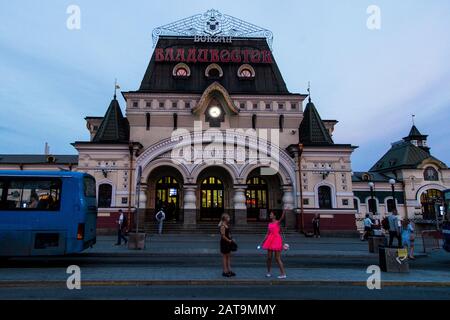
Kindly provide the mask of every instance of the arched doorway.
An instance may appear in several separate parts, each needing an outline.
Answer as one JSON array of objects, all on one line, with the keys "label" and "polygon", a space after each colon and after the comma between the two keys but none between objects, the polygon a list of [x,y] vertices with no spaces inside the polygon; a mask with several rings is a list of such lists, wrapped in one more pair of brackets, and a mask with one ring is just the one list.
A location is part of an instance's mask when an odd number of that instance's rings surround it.
[{"label": "arched doorway", "polygon": [[157,212],[162,209],[163,209],[166,215],[166,219],[169,221],[179,221],[180,205],[180,186],[178,180],[170,176],[165,176],[167,177],[163,177],[157,181],[155,191],[156,191],[155,200],[155,211]]},{"label": "arched doorway", "polygon": [[269,196],[268,187],[267,183],[265,179],[261,177],[254,177],[247,180],[246,200],[248,221],[266,221],[268,218],[268,212]]},{"label": "arched doorway", "polygon": [[222,180],[216,177],[211,176],[204,179],[201,183],[201,210],[200,214],[201,220],[218,220],[224,212],[225,205],[224,202],[224,184]]},{"label": "arched doorway", "polygon": [[98,207],[101,208],[111,208],[112,200],[112,186],[109,184],[102,184],[99,186],[98,197]]},{"label": "arched doorway", "polygon": [[281,177],[277,174],[273,175],[263,175],[261,169],[262,168],[256,168],[248,174],[246,182],[247,186],[246,193],[247,221],[249,222],[268,221],[270,211],[280,212],[283,207],[283,190],[281,181],[282,181]]},{"label": "arched doorway", "polygon": [[166,213],[166,221],[183,221],[183,211],[181,210],[183,207],[183,191],[184,181],[183,176],[176,168],[169,166],[160,166],[151,171],[148,177],[147,186],[147,193],[146,216],[148,222],[155,222],[155,215],[160,209],[164,208],[164,212]]},{"label": "arched doorway", "polygon": [[435,189],[429,189],[421,195],[421,200],[423,219],[428,220],[434,220],[440,216],[440,207],[444,204],[443,192],[439,190]]},{"label": "arched doorway", "polygon": [[328,186],[320,186],[318,189],[318,194],[319,208],[322,209],[332,209],[332,195],[331,188]]}]

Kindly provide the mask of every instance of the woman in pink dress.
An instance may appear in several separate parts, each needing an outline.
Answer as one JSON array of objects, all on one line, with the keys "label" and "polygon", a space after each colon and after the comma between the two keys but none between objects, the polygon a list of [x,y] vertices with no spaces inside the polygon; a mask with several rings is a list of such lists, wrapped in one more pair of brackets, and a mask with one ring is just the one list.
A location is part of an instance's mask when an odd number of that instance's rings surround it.
[{"label": "woman in pink dress", "polygon": [[286,279],[286,274],[283,263],[281,259],[281,253],[283,250],[283,240],[281,234],[281,227],[280,223],[284,220],[285,216],[284,210],[281,217],[278,221],[275,212],[270,212],[270,218],[271,222],[268,227],[268,232],[262,246],[262,248],[268,252],[267,259],[267,268],[268,272],[266,276],[268,278],[272,277],[271,273],[272,265],[273,254],[275,253],[275,258],[281,272],[281,275],[277,277],[280,279]]}]

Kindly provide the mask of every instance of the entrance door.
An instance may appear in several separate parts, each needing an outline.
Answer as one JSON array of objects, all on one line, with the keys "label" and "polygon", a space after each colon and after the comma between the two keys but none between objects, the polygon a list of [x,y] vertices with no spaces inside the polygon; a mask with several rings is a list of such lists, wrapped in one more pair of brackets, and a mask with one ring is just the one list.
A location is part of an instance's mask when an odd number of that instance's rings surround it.
[{"label": "entrance door", "polygon": [[201,191],[201,220],[212,221],[218,221],[221,217],[224,212],[224,187],[223,182],[219,179],[215,177],[210,177],[202,180]]},{"label": "entrance door", "polygon": [[423,218],[426,220],[436,220],[436,216],[439,217],[440,215],[440,208],[443,204],[443,192],[435,189],[431,189],[426,192],[422,194],[421,199],[422,210],[423,214]]},{"label": "entrance door", "polygon": [[163,208],[166,215],[166,221],[175,221],[179,220],[179,212],[180,214],[179,205],[179,186],[178,182],[175,178],[171,177],[166,177],[159,179],[156,185],[156,200],[155,207],[156,213]]},{"label": "entrance door", "polygon": [[247,216],[249,221],[264,221],[268,220],[268,189],[267,184],[265,180],[259,177],[254,177],[247,181],[246,201],[247,209]]}]

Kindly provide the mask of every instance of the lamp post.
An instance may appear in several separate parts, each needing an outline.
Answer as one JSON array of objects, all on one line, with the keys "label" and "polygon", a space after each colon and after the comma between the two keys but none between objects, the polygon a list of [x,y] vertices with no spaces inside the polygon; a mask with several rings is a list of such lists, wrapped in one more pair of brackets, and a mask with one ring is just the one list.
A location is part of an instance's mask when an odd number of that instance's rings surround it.
[{"label": "lamp post", "polygon": [[396,180],[394,179],[390,179],[389,182],[391,186],[393,202],[393,211],[396,210],[397,210],[395,198],[395,188]]},{"label": "lamp post", "polygon": [[[373,203],[374,199],[374,190],[375,184],[373,182],[369,182],[369,184],[368,184],[370,189],[371,197],[371,203]],[[373,211],[376,211],[373,207],[373,205],[371,209],[371,207],[369,204],[369,212],[374,213],[372,214],[376,214],[377,213]],[[373,209],[375,210],[372,211],[372,209]]]}]

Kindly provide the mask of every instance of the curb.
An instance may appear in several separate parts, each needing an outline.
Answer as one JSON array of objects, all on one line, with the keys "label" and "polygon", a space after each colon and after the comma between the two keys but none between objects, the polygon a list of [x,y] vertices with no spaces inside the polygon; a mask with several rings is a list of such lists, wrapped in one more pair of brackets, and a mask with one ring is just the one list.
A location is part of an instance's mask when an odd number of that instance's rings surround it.
[{"label": "curb", "polygon": [[[126,280],[120,281],[90,280],[82,282],[82,287],[125,287],[148,286],[318,286],[333,285],[352,286],[367,287],[367,281],[335,280],[261,280]],[[0,288],[13,288],[44,287],[53,288],[57,287],[66,288],[66,281],[0,281]],[[450,287],[450,282],[422,281],[413,281],[409,282],[399,281],[382,281],[382,287]]]}]

